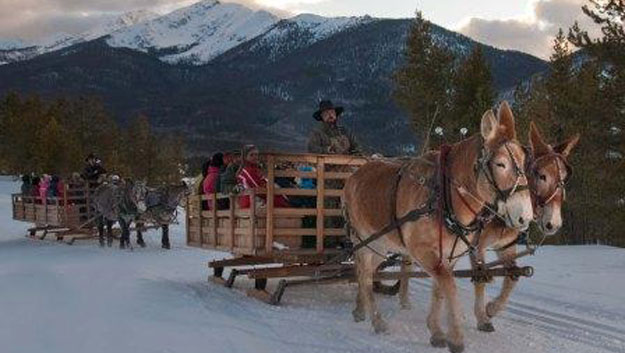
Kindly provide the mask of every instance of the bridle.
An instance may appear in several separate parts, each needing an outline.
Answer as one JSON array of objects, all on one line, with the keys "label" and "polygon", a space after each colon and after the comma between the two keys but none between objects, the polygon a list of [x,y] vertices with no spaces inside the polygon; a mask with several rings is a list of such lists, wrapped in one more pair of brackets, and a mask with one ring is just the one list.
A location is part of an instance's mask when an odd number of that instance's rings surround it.
[{"label": "bridle", "polygon": [[[536,182],[534,182],[534,187],[530,188],[532,199],[537,207],[543,208],[552,201],[560,191],[564,202],[566,195],[566,187],[572,175],[573,171],[570,165],[562,154],[552,152],[542,156],[532,161],[530,165],[530,169],[535,180],[539,178],[537,174],[537,168],[539,161],[549,158],[553,158],[552,163],[555,163],[557,174],[557,181],[553,190],[547,197],[542,198],[538,195],[537,190]],[[562,170],[561,163],[564,167],[566,172],[566,177],[562,180],[561,174]]]},{"label": "bridle", "polygon": [[513,169],[515,174],[515,181],[512,187],[502,190],[498,185],[495,179],[492,167],[493,152],[482,147],[480,154],[474,168],[477,180],[480,172],[484,175],[491,187],[496,192],[496,197],[492,205],[496,205],[500,202],[506,202],[515,192],[520,191],[529,190],[528,184],[520,185],[520,182],[523,177],[527,180],[525,173],[515,158],[509,146],[509,142],[505,142],[501,145],[491,151],[499,149],[502,145],[505,148],[512,162]]}]

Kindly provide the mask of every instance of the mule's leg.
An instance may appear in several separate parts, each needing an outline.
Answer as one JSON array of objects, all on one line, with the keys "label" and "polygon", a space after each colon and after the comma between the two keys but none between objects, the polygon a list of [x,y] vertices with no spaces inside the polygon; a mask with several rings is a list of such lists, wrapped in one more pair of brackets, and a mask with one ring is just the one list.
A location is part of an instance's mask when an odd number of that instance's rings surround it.
[{"label": "mule's leg", "polygon": [[[486,314],[491,318],[496,315],[504,309],[514,288],[515,288],[518,281],[509,277],[505,277],[503,285],[500,294],[486,306]],[[500,259],[511,259],[516,255],[517,251],[516,246],[514,246],[507,249],[502,252],[498,252],[497,254]],[[514,261],[510,261],[511,264],[514,264]]]},{"label": "mule's leg", "polygon": [[110,247],[112,246],[113,240],[113,234],[112,230],[113,224],[115,222],[108,220],[106,221],[107,233],[107,246]]},{"label": "mule's leg", "polygon": [[453,276],[450,272],[444,272],[437,276],[437,278],[445,301],[447,312],[448,329],[447,336],[447,344],[451,353],[461,353],[464,349],[462,323],[462,309],[459,301],[457,297],[457,289],[455,280]]},{"label": "mule's leg", "polygon": [[[406,277],[401,279],[400,282],[399,296],[400,304],[401,309],[406,310],[411,309],[411,304],[409,298],[409,286],[410,278]],[[403,274],[407,273],[411,271],[413,267],[411,262],[409,256],[405,255],[402,255],[401,266],[401,273]]]},{"label": "mule's leg", "polygon": [[101,216],[97,218],[97,225],[98,235],[100,247],[104,247],[105,243],[104,236],[104,224],[105,220],[104,220],[103,216]]},{"label": "mule's leg", "polygon": [[388,327],[381,314],[376,304],[373,289],[373,278],[379,265],[385,260],[377,255],[370,252],[365,254],[363,258],[364,265],[360,267],[364,270],[361,272],[362,278],[362,282],[364,285],[363,297],[366,310],[370,316],[373,328],[375,333],[383,333],[387,331]]},{"label": "mule's leg", "polygon": [[136,241],[138,246],[145,247],[146,245],[142,235],[142,231],[143,223],[137,222],[136,225],[136,234],[137,239]]},{"label": "mule's leg", "polygon": [[[477,326],[478,330],[485,332],[494,332],[494,327],[490,321],[490,317],[486,314],[486,308],[485,295],[486,283],[475,281],[474,284],[475,299],[474,306],[474,313],[476,317],[477,321]],[[480,247],[478,251],[477,258],[480,263],[484,263],[485,255],[485,249]]]},{"label": "mule's leg", "polygon": [[122,218],[121,217],[119,221],[121,229],[120,245],[120,249],[125,249],[127,245],[131,245],[129,243],[129,226],[130,226],[128,222]]},{"label": "mule's leg", "polygon": [[356,301],[356,306],[352,313],[355,322],[360,322],[366,320],[366,315],[364,299],[364,293],[365,285],[363,281],[364,277],[361,273],[362,262],[361,258],[363,255],[363,251],[356,253],[354,260],[354,265],[355,267],[358,287]]},{"label": "mule's leg", "polygon": [[432,287],[431,298],[430,311],[427,318],[427,326],[429,330],[431,335],[430,342],[432,346],[437,347],[446,347],[446,342],[445,335],[442,330],[440,323],[440,319],[443,302],[443,297],[438,281],[434,278]]},{"label": "mule's leg", "polygon": [[169,228],[167,224],[164,224],[161,226],[162,230],[162,248],[166,249],[170,249],[171,247],[169,239]]}]

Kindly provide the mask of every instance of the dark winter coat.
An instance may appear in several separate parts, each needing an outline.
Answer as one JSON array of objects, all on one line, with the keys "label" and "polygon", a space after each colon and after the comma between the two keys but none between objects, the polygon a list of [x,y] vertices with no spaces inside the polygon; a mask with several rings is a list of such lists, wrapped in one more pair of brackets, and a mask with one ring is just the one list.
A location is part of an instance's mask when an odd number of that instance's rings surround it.
[{"label": "dark winter coat", "polygon": [[107,173],[106,169],[104,168],[99,164],[94,164],[96,165],[87,165],[84,170],[82,174],[81,173],[82,178],[89,182],[91,184],[96,183],[101,175],[103,175]]},{"label": "dark winter coat", "polygon": [[220,175],[220,192],[226,194],[232,193],[234,189],[238,182],[237,179],[237,173],[240,167],[237,163],[231,163]]},{"label": "dark winter coat", "polygon": [[356,154],[361,154],[362,152],[354,136],[343,127],[335,124],[320,123],[322,124],[311,133],[308,144],[308,152],[322,154],[341,154],[345,155]]}]

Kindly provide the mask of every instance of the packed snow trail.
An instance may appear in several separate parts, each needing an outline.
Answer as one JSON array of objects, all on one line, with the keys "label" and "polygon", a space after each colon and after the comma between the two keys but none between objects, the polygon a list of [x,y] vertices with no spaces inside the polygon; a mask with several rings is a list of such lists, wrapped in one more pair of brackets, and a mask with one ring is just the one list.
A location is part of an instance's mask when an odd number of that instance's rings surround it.
[{"label": "packed snow trail", "polygon": [[[0,353],[50,353],[253,352],[299,352],[446,352],[430,347],[425,321],[429,304],[430,280],[413,280],[411,287],[412,311],[400,311],[397,297],[378,296],[380,307],[390,326],[390,334],[375,336],[369,322],[354,323],[351,316],[356,291],[355,285],[305,286],[287,289],[281,306],[274,307],[245,296],[243,290],[254,285],[243,278],[237,279],[235,291],[207,281],[207,261],[228,256],[224,253],[189,248],[184,245],[184,224],[176,225],[171,232],[174,248],[169,251],[160,249],[160,232],[152,231],[146,235],[147,248],[132,251],[97,247],[96,241],[82,241],[70,246],[50,240],[41,241],[24,238],[28,224],[12,221],[10,193],[19,190],[19,184],[0,176]],[[606,352],[625,353],[625,249],[597,246],[577,247],[546,247],[536,256],[521,261],[536,268],[535,278],[521,280],[507,310],[493,321],[497,332],[488,334],[477,331],[472,309],[473,294],[470,280],[459,281],[461,299],[463,303],[466,352]],[[491,297],[497,294],[500,281],[487,292]]]}]

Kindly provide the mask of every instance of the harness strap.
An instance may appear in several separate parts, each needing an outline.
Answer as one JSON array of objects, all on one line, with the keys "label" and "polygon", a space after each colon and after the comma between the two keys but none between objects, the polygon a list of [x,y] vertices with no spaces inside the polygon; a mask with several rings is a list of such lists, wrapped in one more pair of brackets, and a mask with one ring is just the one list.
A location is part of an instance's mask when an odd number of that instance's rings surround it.
[{"label": "harness strap", "polygon": [[354,253],[386,235],[388,233],[396,229],[406,223],[418,220],[420,217],[430,214],[433,210],[429,201],[427,204],[417,209],[411,211],[392,222],[377,232],[371,235],[346,251],[340,253],[329,260],[326,264],[336,264],[348,260]]}]

